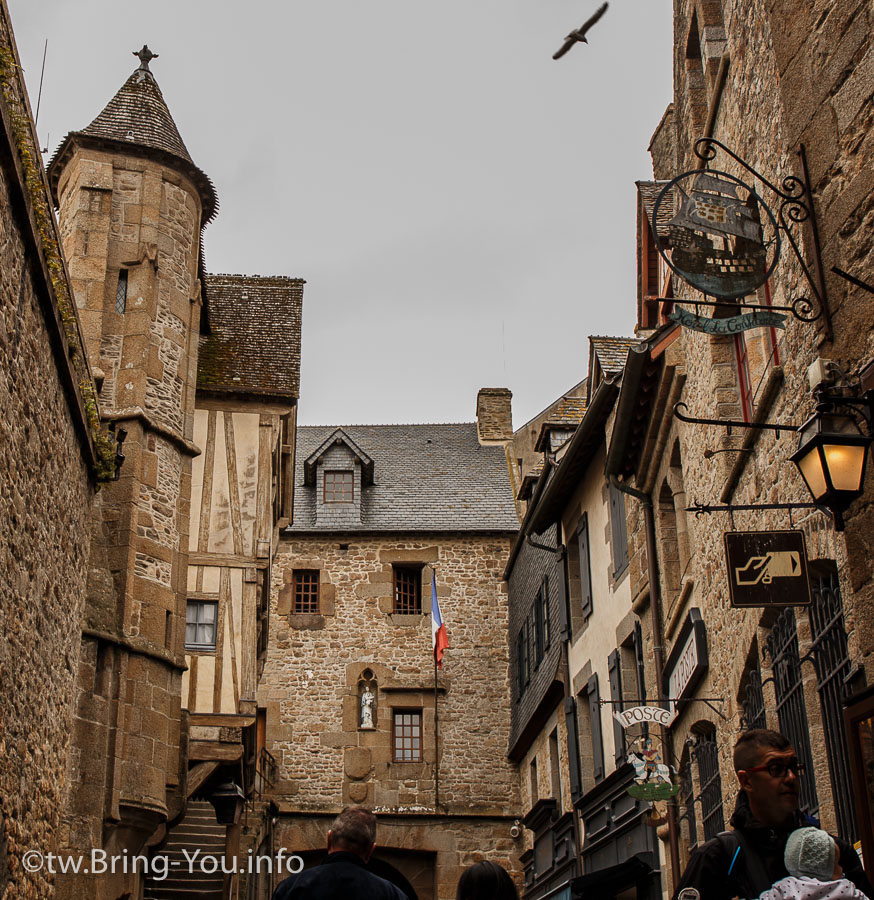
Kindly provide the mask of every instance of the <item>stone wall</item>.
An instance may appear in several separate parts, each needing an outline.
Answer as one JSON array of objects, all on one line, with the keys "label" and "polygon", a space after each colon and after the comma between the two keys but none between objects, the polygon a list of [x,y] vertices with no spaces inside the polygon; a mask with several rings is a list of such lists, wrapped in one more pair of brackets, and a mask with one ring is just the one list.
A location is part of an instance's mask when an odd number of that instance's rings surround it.
[{"label": "stone wall", "polygon": [[[772,673],[762,653],[777,612],[730,608],[722,534],[727,530],[803,529],[810,558],[835,565],[842,597],[853,691],[871,671],[871,639],[859,628],[870,582],[869,505],[857,503],[858,529],[851,516],[845,540],[818,511],[759,510],[696,516],[682,512],[690,503],[737,504],[802,502],[810,499],[789,457],[797,440],[764,432],[741,432],[681,423],[671,417],[673,401],[683,399],[694,417],[737,419],[742,416],[734,339],[716,338],[685,330],[661,356],[662,370],[654,389],[653,418],[635,481],[654,501],[666,659],[691,608],[700,608],[706,626],[711,665],[694,695],[720,698],[719,714],[700,701],[686,705],[672,727],[675,750],[709,732],[717,738],[725,821],[729,818],[737,787],[730,760],[733,743],[742,729],[742,701],[750,670],[760,665],[765,680]],[[871,11],[865,3],[840,4],[675,0],[675,93],[672,113],[664,119],[651,148],[656,178],[668,178],[695,165],[691,144],[706,128],[775,184],[802,171],[798,142],[806,143],[825,268],[835,264],[871,281],[871,257],[864,224],[874,208],[868,123],[872,115]],[[744,336],[754,360],[753,413],[766,421],[799,424],[813,412],[813,399],[806,380],[806,368],[818,356],[836,359],[852,377],[871,356],[870,298],[830,273],[827,278],[835,336],[830,338],[824,317],[812,325],[789,318],[769,361],[761,332]],[[823,722],[812,667],[804,668],[804,689],[816,782],[824,828],[837,827],[826,757]],[[632,593],[652,651],[643,520],[638,503],[628,503]],[[810,289],[786,246],[771,282],[774,305],[785,305]],[[807,611],[797,611],[800,656],[811,649],[811,631]],[[721,153],[712,165],[751,181],[751,176]],[[724,26],[724,58],[707,57],[720,26]],[[777,727],[773,692],[766,688],[768,726]],[[811,231],[800,229],[802,250],[809,261],[813,246]],[[678,294],[695,298],[692,289],[675,279]],[[779,199],[759,185],[768,204],[779,209]],[[653,683],[652,652],[647,652],[648,680]]]},{"label": "stone wall", "polygon": [[[16,136],[6,127],[28,108],[23,86],[7,61],[14,59],[5,4],[0,4],[0,71],[3,83],[0,135],[0,447],[0,507],[4,511],[0,543],[0,682],[4,687],[0,701],[0,896],[39,900],[53,896],[52,876],[44,870],[28,874],[21,859],[29,849],[46,854],[57,850],[59,818],[67,787],[65,773],[71,714],[70,699],[79,662],[79,623],[85,597],[89,516],[95,489],[88,463],[91,453],[62,323],[40,241],[55,242],[54,232],[38,233],[33,206],[43,188],[40,169],[26,186]],[[31,160],[38,157],[26,123],[18,139],[31,140]],[[81,344],[71,350],[82,354]]]},{"label": "stone wall", "polygon": [[[278,761],[277,797],[285,823],[338,811],[349,802],[372,806],[386,822],[399,826],[410,816],[434,817],[437,796],[440,826],[419,829],[397,828],[391,847],[435,851],[428,839],[418,845],[411,835],[453,833],[452,869],[438,869],[441,897],[452,897],[458,869],[478,853],[510,852],[509,827],[520,814],[516,772],[506,756],[510,734],[506,599],[501,578],[509,549],[509,536],[433,536],[411,539],[400,536],[297,536],[282,539],[274,570],[270,649],[259,689],[259,705],[267,708],[266,746]],[[450,642],[438,679],[439,767],[435,766],[434,721],[434,679],[430,615],[393,615],[393,564],[422,565],[422,609],[429,611],[431,563],[436,566],[437,591]],[[422,710],[422,761],[396,762],[392,750],[392,710]],[[320,615],[292,616],[291,573],[295,568],[320,570]],[[364,683],[375,687],[374,728],[361,727],[360,698]],[[299,845],[297,836],[281,839],[290,849]]]},{"label": "stone wall", "polygon": [[[522,848],[522,841],[509,836],[514,819],[506,818],[480,817],[448,821],[444,818],[424,815],[391,817],[378,813],[376,845],[373,857],[377,864],[388,863],[410,882],[420,900],[451,900],[455,895],[458,880],[465,868],[484,859],[491,859],[505,868],[521,886],[522,872],[518,862],[518,854]],[[308,817],[292,816],[282,817],[275,833],[274,846],[287,848],[288,852],[300,854],[308,865],[321,861],[333,815],[313,815]]]}]

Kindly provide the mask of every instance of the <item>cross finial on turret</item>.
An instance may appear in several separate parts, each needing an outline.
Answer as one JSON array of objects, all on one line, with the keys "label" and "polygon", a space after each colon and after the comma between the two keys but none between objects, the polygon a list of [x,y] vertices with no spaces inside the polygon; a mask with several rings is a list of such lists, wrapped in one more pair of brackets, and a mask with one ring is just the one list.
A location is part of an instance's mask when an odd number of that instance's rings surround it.
[{"label": "cross finial on turret", "polygon": [[149,63],[152,59],[156,58],[160,55],[152,53],[145,43],[140,51],[133,51],[133,55],[137,56],[140,60],[139,70],[150,72]]}]

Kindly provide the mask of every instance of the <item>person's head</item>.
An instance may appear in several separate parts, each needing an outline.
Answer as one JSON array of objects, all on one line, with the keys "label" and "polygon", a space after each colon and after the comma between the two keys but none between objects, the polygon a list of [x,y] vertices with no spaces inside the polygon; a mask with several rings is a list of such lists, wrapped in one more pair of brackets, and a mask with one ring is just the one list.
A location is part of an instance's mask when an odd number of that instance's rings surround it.
[{"label": "person's head", "polygon": [[519,896],[515,884],[506,870],[496,863],[489,860],[485,860],[469,866],[462,874],[457,885],[456,900],[518,900]]},{"label": "person's head", "polygon": [[761,824],[771,827],[787,827],[793,823],[797,814],[800,786],[799,777],[803,771],[794,749],[785,736],[778,732],[766,729],[753,729],[741,735],[734,748],[734,767],[740,783],[741,790],[747,795],[752,813]]},{"label": "person's head", "polygon": [[327,837],[328,853],[343,851],[354,853],[367,862],[375,845],[376,826],[376,818],[372,811],[362,806],[348,806],[341,811],[334,821]]},{"label": "person's head", "polygon": [[841,877],[842,872],[839,861],[839,854],[835,842],[827,832],[814,827],[803,827],[792,832],[787,840],[784,855],[784,862],[788,872],[795,877],[807,877],[825,881],[833,880]]}]

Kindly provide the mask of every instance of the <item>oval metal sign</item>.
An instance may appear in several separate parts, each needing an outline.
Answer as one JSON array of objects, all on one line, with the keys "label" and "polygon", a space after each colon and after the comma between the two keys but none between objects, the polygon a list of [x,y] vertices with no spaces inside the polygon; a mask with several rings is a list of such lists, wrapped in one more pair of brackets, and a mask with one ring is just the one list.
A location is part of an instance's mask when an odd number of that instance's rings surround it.
[{"label": "oval metal sign", "polygon": [[752,188],[735,176],[723,172],[705,170],[684,173],[669,182],[660,193],[652,211],[652,228],[657,250],[673,271],[698,290],[720,299],[736,299],[753,293],[769,279],[779,258],[780,244],[777,222],[771,210]]}]

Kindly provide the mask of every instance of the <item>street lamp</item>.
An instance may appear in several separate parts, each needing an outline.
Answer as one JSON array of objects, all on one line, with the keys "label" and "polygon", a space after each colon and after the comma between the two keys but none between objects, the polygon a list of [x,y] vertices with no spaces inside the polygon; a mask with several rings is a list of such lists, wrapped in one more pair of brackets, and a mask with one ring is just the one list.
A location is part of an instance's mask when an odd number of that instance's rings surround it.
[{"label": "street lamp", "polygon": [[868,425],[871,415],[871,403],[867,393],[864,398],[835,396],[821,389],[818,393],[816,413],[797,430],[800,437],[798,449],[789,457],[797,466],[816,504],[828,508],[833,514],[836,531],[844,530],[843,512],[862,492],[868,447],[873,438],[861,430],[852,411],[842,411],[841,407],[857,408]]},{"label": "street lamp", "polygon": [[230,825],[235,825],[239,823],[242,811],[245,805],[245,795],[241,788],[234,783],[231,782],[219,785],[208,798],[215,810],[216,819],[219,824]]}]

